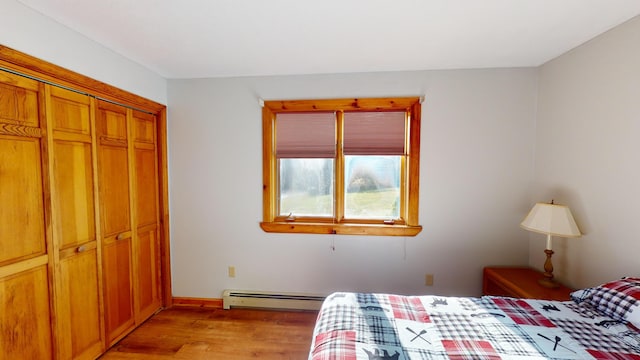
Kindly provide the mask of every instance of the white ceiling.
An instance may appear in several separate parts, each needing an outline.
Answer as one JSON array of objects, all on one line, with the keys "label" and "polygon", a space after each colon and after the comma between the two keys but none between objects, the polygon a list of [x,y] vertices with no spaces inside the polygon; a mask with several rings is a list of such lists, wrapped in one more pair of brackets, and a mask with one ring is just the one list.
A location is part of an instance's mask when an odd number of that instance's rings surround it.
[{"label": "white ceiling", "polygon": [[538,66],[631,18],[640,14],[640,0],[287,0],[19,0],[19,1],[167,78],[186,78],[411,70]]}]

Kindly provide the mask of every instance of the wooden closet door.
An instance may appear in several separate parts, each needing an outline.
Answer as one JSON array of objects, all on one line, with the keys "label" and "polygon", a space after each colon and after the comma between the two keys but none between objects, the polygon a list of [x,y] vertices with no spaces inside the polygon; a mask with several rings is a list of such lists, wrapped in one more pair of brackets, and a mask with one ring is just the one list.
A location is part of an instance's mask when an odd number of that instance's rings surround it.
[{"label": "wooden closet door", "polygon": [[134,192],[135,212],[134,221],[136,229],[134,260],[136,292],[135,297],[136,323],[140,323],[150,316],[161,307],[159,237],[158,175],[156,129],[156,119],[153,115],[136,111],[132,111],[132,131],[134,150]]},{"label": "wooden closet door", "polygon": [[46,103],[48,127],[51,131],[50,142],[50,153],[53,160],[50,172],[52,181],[52,215],[55,258],[57,263],[55,300],[57,353],[59,359],[94,359],[104,350],[102,319],[100,272],[95,215],[95,197],[93,131],[93,101],[89,96],[54,87],[46,86],[47,99]]},{"label": "wooden closet door", "polygon": [[101,225],[104,290],[107,346],[112,344],[133,327],[135,322],[133,296],[132,259],[133,244],[132,233],[130,175],[128,123],[126,109],[103,101],[99,101],[96,119],[99,161],[98,166],[101,207]]},{"label": "wooden closet door", "polygon": [[42,172],[46,165],[46,125],[39,110],[42,102],[43,86],[37,82],[0,71],[0,359],[50,359],[52,355],[52,339],[50,305],[50,255],[47,251],[50,244],[50,235],[47,230],[49,220],[48,187]]}]

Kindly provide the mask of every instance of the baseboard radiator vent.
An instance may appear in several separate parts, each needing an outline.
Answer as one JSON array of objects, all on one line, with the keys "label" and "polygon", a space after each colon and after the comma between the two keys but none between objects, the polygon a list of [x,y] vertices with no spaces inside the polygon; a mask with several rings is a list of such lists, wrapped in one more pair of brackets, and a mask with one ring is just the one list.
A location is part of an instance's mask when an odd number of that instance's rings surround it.
[{"label": "baseboard radiator vent", "polygon": [[326,296],[314,294],[294,293],[285,293],[256,291],[240,290],[223,290],[223,309],[229,309],[233,307],[258,308],[277,309],[302,310],[319,310]]}]

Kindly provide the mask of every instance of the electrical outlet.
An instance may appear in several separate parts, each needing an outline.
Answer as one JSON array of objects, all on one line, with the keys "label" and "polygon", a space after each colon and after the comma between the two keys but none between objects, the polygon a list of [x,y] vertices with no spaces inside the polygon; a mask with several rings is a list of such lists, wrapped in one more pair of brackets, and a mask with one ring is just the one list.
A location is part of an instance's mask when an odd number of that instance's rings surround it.
[{"label": "electrical outlet", "polygon": [[228,277],[233,278],[236,276],[236,271],[234,266],[228,266]]},{"label": "electrical outlet", "polygon": [[425,286],[433,286],[434,280],[434,275],[432,274],[426,274],[425,277]]}]

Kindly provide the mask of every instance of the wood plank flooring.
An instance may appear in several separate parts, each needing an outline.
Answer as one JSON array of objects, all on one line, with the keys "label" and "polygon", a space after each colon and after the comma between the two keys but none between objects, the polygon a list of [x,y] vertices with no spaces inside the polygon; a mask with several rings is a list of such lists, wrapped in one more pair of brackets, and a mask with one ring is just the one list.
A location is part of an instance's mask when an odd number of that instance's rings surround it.
[{"label": "wood plank flooring", "polygon": [[132,359],[144,360],[149,359],[232,359],[236,360],[249,359],[293,359],[298,360],[307,358],[317,312],[300,312],[242,309],[225,310],[221,309],[176,306],[158,313],[114,346],[100,358],[105,360]]}]

